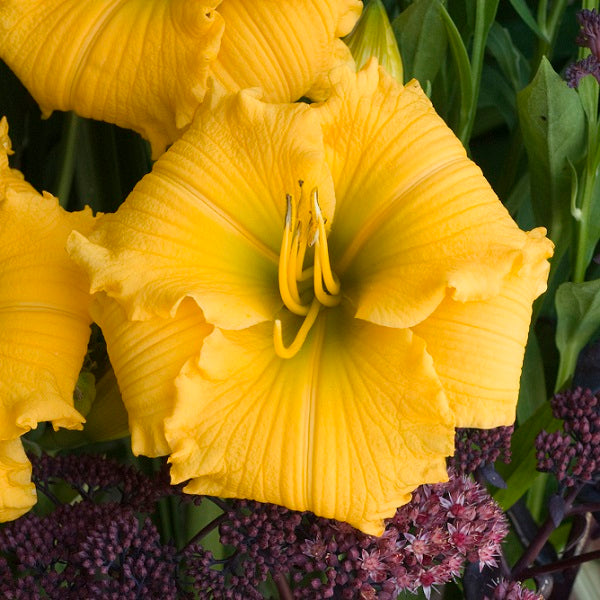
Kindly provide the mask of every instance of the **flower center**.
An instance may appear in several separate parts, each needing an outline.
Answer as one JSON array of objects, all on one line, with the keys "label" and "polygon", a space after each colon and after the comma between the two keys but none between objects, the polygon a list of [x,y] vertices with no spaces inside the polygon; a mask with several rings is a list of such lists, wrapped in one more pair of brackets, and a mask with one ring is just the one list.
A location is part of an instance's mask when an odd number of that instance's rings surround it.
[{"label": "flower center", "polygon": [[[331,268],[325,228],[325,221],[318,202],[318,190],[314,187],[310,195],[310,207],[306,211],[302,191],[302,182],[300,182],[300,197],[296,201],[290,194],[285,195],[287,204],[283,237],[280,254],[278,277],[280,294],[286,308],[294,314],[305,317],[292,343],[287,347],[283,344],[281,319],[274,322],[274,344],[276,353],[283,358],[291,358],[300,350],[322,307],[330,307],[337,306],[341,300],[339,280]],[[313,265],[305,269],[304,264],[308,248],[313,248],[314,252]],[[306,284],[312,280],[312,295]]]}]

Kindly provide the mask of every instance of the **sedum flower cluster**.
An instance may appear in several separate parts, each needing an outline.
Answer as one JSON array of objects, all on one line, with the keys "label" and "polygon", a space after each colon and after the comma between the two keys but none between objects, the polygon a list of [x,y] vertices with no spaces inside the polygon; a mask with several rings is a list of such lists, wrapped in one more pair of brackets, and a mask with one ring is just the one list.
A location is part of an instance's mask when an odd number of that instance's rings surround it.
[{"label": "sedum flower cluster", "polygon": [[149,518],[140,521],[133,510],[116,503],[99,504],[89,501],[83,501],[77,504],[60,506],[49,516],[45,517],[29,514],[0,531],[0,595],[7,600],[40,600],[45,597],[54,600],[77,600],[83,598],[100,598],[108,600],[140,600],[144,598],[163,598],[173,600],[179,598],[177,589],[175,551],[173,545],[161,543],[157,529]]},{"label": "sedum flower cluster", "polygon": [[569,86],[574,88],[578,87],[580,80],[587,75],[592,75],[600,84],[600,16],[596,10],[583,9],[577,13],[577,19],[580,26],[580,31],[577,37],[576,41],[579,46],[590,49],[590,54],[584,58],[569,66],[565,72],[565,78]]},{"label": "sedum flower cluster", "polygon": [[455,442],[455,453],[448,463],[457,471],[463,473],[473,473],[478,469],[487,465],[492,466],[499,459],[508,464],[511,459],[511,438],[515,427],[511,425],[487,430],[479,429],[457,428]]},{"label": "sedum flower cluster", "polygon": [[576,388],[559,393],[552,398],[551,403],[554,416],[563,421],[563,431],[551,433],[542,430],[536,439],[537,470],[553,473],[561,484],[567,487],[596,481],[600,470],[600,401],[598,395],[588,389]]},{"label": "sedum flower cluster", "polygon": [[542,600],[543,596],[532,591],[524,587],[518,582],[501,580],[494,589],[491,595],[486,595],[484,600]]},{"label": "sedum flower cluster", "polygon": [[[106,598],[141,600],[145,598],[193,598],[194,591],[201,597],[250,599],[263,597],[259,590],[268,577],[286,582],[294,598],[362,598],[395,599],[400,591],[416,591],[421,586],[428,596],[432,587],[447,582],[459,575],[467,562],[494,567],[507,531],[506,517],[483,488],[469,478],[451,471],[448,483],[419,486],[410,502],[396,511],[381,537],[367,535],[343,523],[289,510],[284,507],[243,500],[231,501],[217,519],[220,539],[228,553],[218,560],[195,539],[179,550],[162,538],[146,514],[154,512],[155,504],[167,495],[183,501],[211,501],[187,495],[167,484],[162,472],[151,478],[134,469],[97,455],[55,456],[32,457],[35,483],[57,505],[44,516],[30,514],[0,529],[0,595],[8,600],[47,598],[53,599]],[[83,498],[73,504],[59,504],[55,494],[65,483]]]}]

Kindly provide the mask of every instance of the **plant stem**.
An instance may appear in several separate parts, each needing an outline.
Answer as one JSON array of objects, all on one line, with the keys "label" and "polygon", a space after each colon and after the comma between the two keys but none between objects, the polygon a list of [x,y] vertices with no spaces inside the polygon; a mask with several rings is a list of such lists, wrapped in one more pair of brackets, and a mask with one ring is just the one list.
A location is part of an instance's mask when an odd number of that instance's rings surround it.
[{"label": "plant stem", "polygon": [[222,510],[226,513],[230,510],[230,508],[228,504],[220,498],[211,496],[207,496],[208,499],[215,504]]},{"label": "plant stem", "polygon": [[467,146],[470,138],[474,123],[476,113],[483,66],[484,56],[490,25],[494,20],[498,5],[498,0],[495,1],[495,6],[493,10],[494,18],[490,19],[486,19],[486,8],[494,3],[490,0],[477,0],[476,5],[475,24],[473,36],[473,45],[470,58],[472,83],[469,109],[467,121],[462,126],[460,132],[459,137],[465,146]]},{"label": "plant stem", "polygon": [[[535,560],[552,533],[557,528],[550,515],[540,528],[538,532],[521,557],[514,566],[512,570],[512,578],[516,580],[523,579],[522,575],[530,564]],[[580,490],[582,486],[578,486],[569,493],[565,499],[565,513],[570,509],[572,504]]]},{"label": "plant stem", "polygon": [[226,513],[223,513],[211,521],[196,533],[187,543],[183,549],[185,549],[204,537],[214,529],[222,522],[226,519]]},{"label": "plant stem", "polygon": [[541,574],[549,573],[559,571],[581,565],[586,562],[600,558],[600,549],[582,554],[566,559],[560,560],[550,564],[522,570],[518,577],[521,579],[526,579],[534,577]]},{"label": "plant stem", "polygon": [[547,11],[547,0],[539,1],[537,18],[538,24],[541,30],[545,35],[547,39],[539,39],[534,59],[532,62],[532,73],[536,72],[543,56],[547,56],[550,60],[552,50],[562,16],[567,4],[567,0],[557,0],[552,3],[552,7],[548,16]]},{"label": "plant stem", "polygon": [[37,487],[44,495],[45,495],[57,506],[61,505],[62,504],[60,500],[53,494],[45,484],[39,483],[38,482]]},{"label": "plant stem", "polygon": [[59,169],[58,180],[56,186],[56,194],[62,207],[67,208],[73,180],[73,176],[75,168],[75,162],[78,132],[81,119],[73,112],[66,114],[63,139],[65,140],[61,155],[61,162]]},{"label": "plant stem", "polygon": [[290,589],[288,582],[283,574],[278,574],[273,577],[274,581],[280,596],[280,600],[293,600],[293,595]]},{"label": "plant stem", "polygon": [[580,514],[584,514],[590,512],[595,512],[600,511],[600,502],[595,504],[584,504],[575,506],[565,513],[566,517],[572,516]]}]

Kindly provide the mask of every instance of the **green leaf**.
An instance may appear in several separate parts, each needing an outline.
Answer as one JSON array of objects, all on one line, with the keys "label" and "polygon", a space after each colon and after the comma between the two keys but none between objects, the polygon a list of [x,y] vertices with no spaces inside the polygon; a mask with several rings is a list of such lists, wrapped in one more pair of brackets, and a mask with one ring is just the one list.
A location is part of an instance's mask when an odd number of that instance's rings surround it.
[{"label": "green leaf", "polygon": [[566,282],[560,285],[556,293],[555,300],[557,316],[556,343],[560,353],[560,363],[557,384],[559,390],[573,375],[577,359],[581,351],[600,327],[600,279],[581,283]]},{"label": "green leaf", "polygon": [[502,73],[509,82],[515,92],[521,90],[529,80],[529,67],[524,56],[514,44],[509,31],[498,24],[494,23],[489,31],[487,41],[487,49],[496,60]]},{"label": "green leaf", "polygon": [[587,116],[590,127],[595,126],[598,118],[597,112],[598,106],[599,85],[597,79],[592,75],[587,75],[581,79],[577,88],[580,100]]},{"label": "green leaf", "polygon": [[[473,96],[473,88],[472,73],[470,61],[465,45],[459,32],[450,15],[444,7],[440,5],[441,13],[446,29],[452,53],[457,69],[460,86],[461,97],[460,98],[460,111],[459,122],[455,125],[454,130],[460,132],[469,120],[469,114],[472,108]],[[469,140],[461,139],[464,145]]]},{"label": "green leaf", "polygon": [[520,385],[519,397],[517,407],[517,419],[519,423],[523,423],[529,419],[539,407],[545,403],[547,398],[544,374],[544,367],[539,345],[535,332],[530,331],[529,339],[526,348]]},{"label": "green leaf", "polygon": [[530,199],[530,187],[529,174],[525,172],[518,180],[514,186],[508,197],[504,202],[507,209],[514,219],[523,204],[529,203]]},{"label": "green leaf", "polygon": [[96,397],[96,381],[94,375],[89,372],[82,371],[79,375],[75,388],[73,396],[74,400],[74,407],[85,417],[87,416],[91,409]]},{"label": "green leaf", "polygon": [[[478,104],[478,110],[487,107],[494,107],[496,111],[500,114],[510,130],[514,130],[516,123],[516,98],[515,91],[503,76],[497,69],[490,68],[486,65],[483,70],[482,74],[481,89]],[[481,114],[478,112],[478,121]]]},{"label": "green leaf", "polygon": [[[481,20],[482,18],[482,27],[481,31],[482,35],[482,39],[485,43],[487,36],[496,16],[499,2],[499,0],[478,0],[477,10],[482,10]],[[477,12],[476,17],[477,19]]]},{"label": "green leaf", "polygon": [[506,464],[498,462],[495,466],[497,471],[502,477],[508,486],[504,489],[499,489],[492,495],[503,509],[507,510],[522,497],[533,484],[536,479],[540,474],[536,469],[536,459],[535,438],[542,429],[552,433],[562,426],[562,421],[555,419],[552,414],[552,410],[549,402],[545,402],[532,416],[514,432],[511,442],[511,450],[512,458],[510,463]]},{"label": "green leaf", "polygon": [[576,163],[583,151],[586,137],[585,115],[578,96],[553,69],[547,59],[543,58],[537,73],[531,84],[521,91],[517,96],[518,115],[524,142],[528,154],[531,179],[532,202],[537,221],[548,228],[550,236],[556,244],[569,244],[573,223],[570,213],[571,174],[568,162]]},{"label": "green leaf", "polygon": [[446,29],[441,17],[439,0],[416,0],[392,22],[392,26],[399,46],[405,73],[405,81],[415,77],[424,87],[427,81],[433,81],[444,61],[447,43]]},{"label": "green leaf", "polygon": [[542,32],[524,0],[508,0],[523,21],[539,38],[548,42],[546,35]]}]

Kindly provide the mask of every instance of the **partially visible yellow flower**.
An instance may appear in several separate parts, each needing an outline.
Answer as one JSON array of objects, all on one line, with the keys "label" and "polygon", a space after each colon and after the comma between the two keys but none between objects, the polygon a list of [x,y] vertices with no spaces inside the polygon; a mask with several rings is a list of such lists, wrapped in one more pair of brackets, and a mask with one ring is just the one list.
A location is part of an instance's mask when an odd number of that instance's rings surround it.
[{"label": "partially visible yellow flower", "polygon": [[0,442],[0,522],[14,520],[29,510],[36,502],[36,496],[35,487],[31,481],[31,464],[26,457],[20,438]]},{"label": "partially visible yellow flower", "polygon": [[347,48],[340,39],[352,30],[361,13],[363,3],[359,0],[253,0],[224,0],[218,9],[226,24],[219,53],[210,70],[218,85],[228,92],[236,92],[243,88],[260,87],[263,91],[262,100],[269,102],[294,102],[304,95],[314,98],[324,97],[326,84],[325,78],[330,69],[342,60],[352,60]]},{"label": "partially visible yellow flower", "polygon": [[224,22],[215,9],[221,0],[207,0],[201,3],[184,0],[5,0],[0,5],[0,56],[16,74],[39,104],[46,117],[54,110],[73,110],[82,116],[110,122],[136,131],[151,142],[154,156],[158,154],[179,135],[179,130],[189,124],[196,108],[206,92],[209,64],[217,55]]},{"label": "partially visible yellow flower", "polygon": [[351,31],[363,4],[358,0],[223,0],[207,0],[202,3],[188,0],[6,0],[0,4],[0,56],[18,76],[39,104],[45,116],[55,110],[73,110],[82,116],[107,121],[136,131],[151,142],[153,154],[156,158],[191,121],[194,111],[205,95],[209,73],[227,90],[261,85],[268,101],[295,101],[318,83],[318,78],[328,71],[343,44],[338,38]]},{"label": "partially visible yellow flower", "polygon": [[199,110],[191,127],[142,180],[115,215],[105,215],[89,237],[74,232],[67,243],[72,257],[88,270],[96,297],[94,314],[103,329],[132,424],[139,432],[136,451],[153,455],[170,451],[174,483],[190,479],[187,492],[255,499],[346,521],[368,533],[381,534],[383,523],[420,483],[446,480],[445,456],[453,452],[454,427],[507,425],[513,421],[532,301],[544,289],[552,247],[541,228],[527,234],[518,228],[415,81],[403,88],[372,61],[360,74],[338,68],[329,100],[317,105],[268,105],[248,90]]},{"label": "partially visible yellow flower", "polygon": [[67,213],[58,204],[57,199],[47,194],[41,196],[26,182],[18,171],[9,168],[7,158],[10,148],[6,118],[0,121],[0,474],[10,482],[0,496],[0,518],[7,515],[15,517],[30,508],[32,499],[26,462],[19,437],[43,421],[51,421],[54,427],[80,429],[83,418],[73,407],[73,392],[86,350],[90,332],[89,297],[85,275],[69,258],[64,248],[66,239],[72,229],[91,231],[93,219],[90,209],[76,213]]}]

